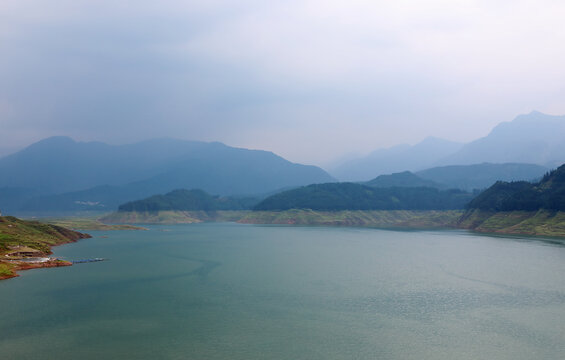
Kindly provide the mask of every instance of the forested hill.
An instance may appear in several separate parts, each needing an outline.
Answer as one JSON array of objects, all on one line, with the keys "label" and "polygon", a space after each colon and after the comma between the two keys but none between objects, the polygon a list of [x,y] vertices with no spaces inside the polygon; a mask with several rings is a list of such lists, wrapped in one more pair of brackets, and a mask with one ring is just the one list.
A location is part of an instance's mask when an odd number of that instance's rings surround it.
[{"label": "forested hill", "polygon": [[172,191],[164,195],[156,195],[140,200],[126,203],[119,206],[119,212],[150,212],[167,211],[171,210],[176,211],[185,211],[202,210],[206,211],[223,210],[238,210],[249,209],[258,202],[258,199],[252,198],[241,198],[213,196],[201,190],[187,190],[182,189]]},{"label": "forested hill", "polygon": [[346,210],[430,210],[461,209],[472,199],[471,194],[458,190],[441,191],[435,188],[423,187],[415,187],[411,188],[403,187],[376,188],[354,183],[328,183],[324,184],[316,184],[298,188],[276,194],[267,198],[254,207],[254,210],[273,210],[306,209],[331,211]]},{"label": "forested hill", "polygon": [[514,211],[518,210],[531,211],[542,209],[558,211],[565,211],[565,164],[545,175],[542,180],[536,183],[531,183],[523,181],[515,182],[498,182],[482,193],[469,203],[468,208],[492,211]]},{"label": "forested hill", "polygon": [[409,171],[404,171],[404,172],[389,174],[391,175],[381,175],[365,183],[368,186],[381,188],[388,187],[429,187],[441,189],[444,188],[448,188],[445,185],[429,180],[424,179]]}]

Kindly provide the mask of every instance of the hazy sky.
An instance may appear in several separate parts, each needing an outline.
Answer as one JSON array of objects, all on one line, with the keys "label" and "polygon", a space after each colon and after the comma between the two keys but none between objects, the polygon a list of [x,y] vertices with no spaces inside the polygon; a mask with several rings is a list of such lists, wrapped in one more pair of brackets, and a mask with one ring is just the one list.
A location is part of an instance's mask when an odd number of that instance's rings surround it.
[{"label": "hazy sky", "polygon": [[354,0],[270,1],[246,0],[231,1],[1,0],[0,5],[0,154],[52,135],[69,135],[77,139],[122,143],[163,136],[199,140],[216,140],[234,146],[271,150],[293,161],[322,164],[349,152],[364,152],[401,143],[415,143],[430,135],[465,142],[487,134],[494,125],[535,109],[549,114],[565,114],[565,0],[464,1],[452,0],[414,1],[358,1]]}]

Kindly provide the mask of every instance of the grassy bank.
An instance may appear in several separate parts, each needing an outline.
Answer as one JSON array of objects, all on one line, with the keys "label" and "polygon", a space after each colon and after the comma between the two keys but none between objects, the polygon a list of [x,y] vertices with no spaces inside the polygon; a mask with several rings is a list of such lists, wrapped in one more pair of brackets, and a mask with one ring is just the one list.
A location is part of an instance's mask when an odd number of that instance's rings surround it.
[{"label": "grassy bank", "polygon": [[454,227],[458,219],[464,212],[455,210],[441,211],[431,211],[394,210],[388,211],[383,210],[369,211],[362,211],[358,210],[350,211],[324,211],[302,210],[295,209],[277,212],[273,211],[257,211],[251,212],[238,221],[241,223],[268,224],[324,225],[339,226],[364,226],[388,228],[429,228]]},{"label": "grassy bank", "polygon": [[60,226],[42,223],[35,221],[23,220],[10,216],[0,217],[0,255],[5,255],[13,246],[25,246],[39,251],[44,254],[51,254],[50,248],[53,246],[76,241],[82,238],[87,238],[91,236],[70,230]]},{"label": "grassy bank", "polygon": [[303,225],[338,226],[360,226],[386,228],[412,228],[416,229],[439,228],[462,228],[487,233],[512,234],[565,237],[565,212],[552,212],[544,210],[532,212],[521,211],[507,212],[488,212],[477,210],[426,210],[422,211],[408,210],[380,210],[368,211],[356,210],[334,211],[317,211],[306,209],[293,209],[282,211],[171,211],[149,212],[119,212],[110,214],[100,219],[103,223],[134,224],[172,224],[210,222],[235,222],[251,224],[280,224]]},{"label": "grassy bank", "polygon": [[104,223],[152,224],[163,224],[212,222],[220,222],[227,221],[252,224],[281,224],[343,226],[403,227],[424,228],[454,227],[458,219],[463,213],[462,211],[365,211],[358,210],[344,211],[326,211],[298,210],[294,209],[283,211],[215,211],[211,212],[199,211],[171,211],[149,212],[117,212],[106,216],[100,219]]},{"label": "grassy bank", "polygon": [[42,218],[37,220],[43,223],[51,224],[75,230],[102,230],[106,231],[111,230],[143,230],[144,228],[127,224],[107,224],[100,221],[97,216],[95,217],[71,217],[49,218]]},{"label": "grassy bank", "polygon": [[218,221],[218,222],[229,221],[238,221],[250,211],[240,211],[236,210],[234,211],[169,211],[147,212],[116,212],[102,217],[98,220],[106,224],[183,224]]},{"label": "grassy bank", "polygon": [[565,212],[554,212],[546,210],[531,211],[492,212],[477,210],[473,210],[464,214],[458,222],[457,226],[461,228],[487,233],[514,234],[542,236],[548,236],[565,237]]},{"label": "grassy bank", "polygon": [[25,257],[21,252],[25,252],[31,254],[35,257],[42,257],[52,253],[50,247],[76,241],[80,239],[91,237],[89,235],[70,230],[66,228],[55,225],[41,223],[36,221],[28,221],[9,216],[4,217],[0,217],[0,279],[4,279],[16,276],[16,271],[32,268],[44,267],[67,266],[71,263],[54,260],[38,264],[34,264],[19,262],[17,260]]}]

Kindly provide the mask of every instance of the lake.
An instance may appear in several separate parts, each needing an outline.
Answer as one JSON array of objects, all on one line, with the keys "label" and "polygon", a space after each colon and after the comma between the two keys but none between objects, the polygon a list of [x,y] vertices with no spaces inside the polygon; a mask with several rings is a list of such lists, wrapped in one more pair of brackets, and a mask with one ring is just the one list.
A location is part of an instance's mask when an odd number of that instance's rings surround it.
[{"label": "lake", "polygon": [[70,260],[100,257],[108,261],[74,265],[70,267],[24,271],[19,278],[0,282],[0,357],[4,359],[308,359],[562,359],[565,353],[565,248],[559,241],[514,237],[491,237],[460,231],[392,231],[361,228],[271,226],[208,223],[187,225],[150,226],[148,231],[92,231],[93,238],[54,248],[55,256]]}]

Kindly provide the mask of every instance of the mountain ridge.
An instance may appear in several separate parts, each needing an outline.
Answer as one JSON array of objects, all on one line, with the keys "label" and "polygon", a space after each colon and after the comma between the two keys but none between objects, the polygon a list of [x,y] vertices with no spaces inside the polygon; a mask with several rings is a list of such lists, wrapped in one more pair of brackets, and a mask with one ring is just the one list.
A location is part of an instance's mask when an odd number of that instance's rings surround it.
[{"label": "mountain ridge", "polygon": [[346,161],[328,171],[341,181],[367,181],[379,175],[394,173],[405,171],[418,172],[429,168],[453,165],[470,165],[486,163],[527,163],[553,168],[565,162],[565,115],[548,115],[535,110],[527,114],[518,115],[512,120],[499,123],[485,136],[464,144],[437,138],[429,137],[414,145],[398,145],[388,148],[383,148],[375,150],[366,156]]},{"label": "mountain ridge", "polygon": [[[0,206],[13,212],[15,205],[23,206],[27,211],[42,210],[51,210],[49,204],[58,204],[59,208],[78,210],[91,210],[89,206],[74,206],[83,203],[103,203],[114,194],[125,193],[125,197],[119,198],[119,203],[181,188],[201,188],[211,193],[225,195],[268,193],[280,188],[299,186],[312,183],[334,181],[333,177],[319,167],[293,163],[269,151],[234,148],[218,142],[211,143],[162,138],[124,145],[110,145],[99,142],[77,142],[67,137],[52,137],[33,144],[19,152],[0,159]],[[3,190],[18,187],[21,193],[20,199],[9,199],[10,191]],[[23,189],[27,189],[39,196],[25,196]]]},{"label": "mountain ridge", "polygon": [[368,155],[364,157],[351,160],[340,165],[333,169],[329,172],[341,181],[367,181],[381,175],[406,171],[414,171],[424,169],[431,166],[444,157],[460,148],[463,144],[447,140],[434,137],[428,137],[413,146],[405,144],[398,145],[388,148],[375,150]]},{"label": "mountain ridge", "polygon": [[437,165],[466,165],[486,162],[495,163],[503,163],[518,162],[535,164],[552,167],[565,162],[565,115],[548,115],[535,110],[530,113],[519,115],[511,121],[500,123],[492,129],[490,133],[483,137],[466,144],[458,151],[442,159]]}]

